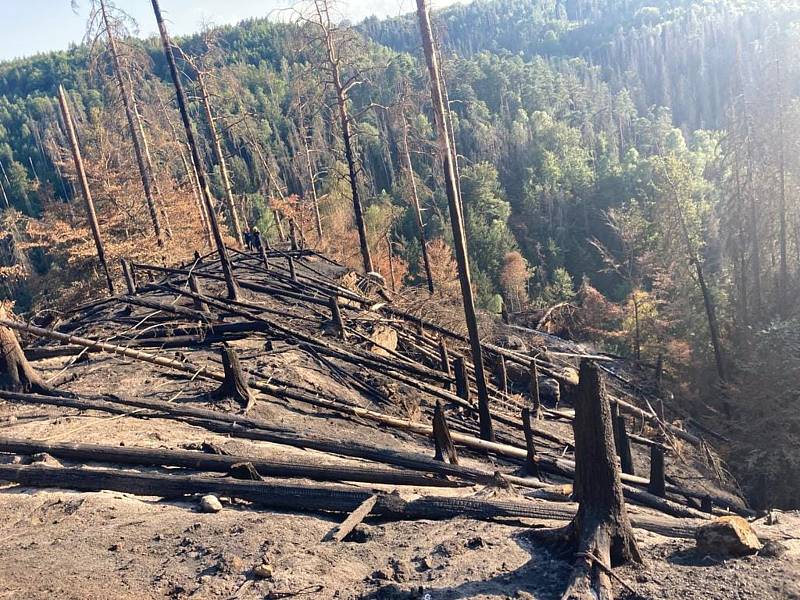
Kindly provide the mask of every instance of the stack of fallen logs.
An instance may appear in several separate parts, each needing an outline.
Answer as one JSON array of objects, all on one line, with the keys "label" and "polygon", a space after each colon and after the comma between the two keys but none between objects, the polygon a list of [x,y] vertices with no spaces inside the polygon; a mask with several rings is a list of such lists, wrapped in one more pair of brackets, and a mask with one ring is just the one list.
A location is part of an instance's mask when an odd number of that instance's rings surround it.
[{"label": "stack of fallen logs", "polygon": [[[75,309],[69,319],[42,327],[0,317],[0,338],[5,350],[4,374],[25,372],[17,381],[3,381],[0,398],[10,402],[45,404],[145,418],[174,419],[231,437],[270,442],[358,460],[330,465],[302,459],[278,460],[193,451],[107,446],[0,438],[0,452],[29,455],[43,452],[76,463],[177,467],[206,475],[140,472],[115,468],[92,469],[0,464],[0,479],[31,486],[58,486],[82,490],[106,489],[166,497],[212,492],[274,509],[338,512],[401,518],[445,518],[462,515],[480,519],[506,518],[565,521],[576,516],[575,504],[530,498],[517,501],[482,500],[455,495],[423,495],[409,501],[399,494],[358,489],[328,482],[360,482],[398,487],[460,488],[477,484],[525,487],[541,495],[585,471],[578,426],[582,416],[577,400],[574,411],[549,405],[540,393],[540,378],[553,378],[568,397],[607,406],[612,458],[605,481],[630,503],[656,510],[631,515],[631,524],[668,535],[691,536],[697,523],[722,510],[748,513],[726,494],[684,488],[667,479],[664,456],[675,454],[676,439],[700,446],[700,438],[669,423],[648,404],[638,408],[623,385],[585,389],[585,376],[579,377],[572,356],[549,353],[535,357],[487,342],[483,349],[498,369],[497,384],[491,386],[490,412],[498,433],[494,441],[480,439],[476,419],[474,367],[468,357],[465,337],[391,305],[375,277],[359,277],[311,250],[260,249],[252,253],[231,251],[241,297],[227,298],[219,264],[211,254],[177,268],[122,262],[128,293],[91,302]],[[79,357],[96,352],[110,353],[183,374],[187,380],[216,381],[220,386],[202,400],[236,407],[235,411],[110,394],[87,396],[49,387],[26,361],[68,355],[73,369],[80,369]],[[297,402],[356,420],[416,435],[433,446],[435,456],[302,433],[244,413],[257,402]],[[244,338],[258,339],[268,353],[280,343],[305,352],[372,407],[263,372],[227,344]],[[419,414],[409,417],[378,410],[397,403],[378,382],[387,382],[418,399]],[[646,450],[650,458],[650,477],[635,476],[631,443]],[[506,371],[512,365],[531,374],[524,394],[515,393]],[[625,414],[647,423],[656,439],[627,432]],[[459,465],[459,451],[494,459],[484,467]],[[604,426],[584,431],[584,447],[602,447]],[[599,374],[604,356],[591,356],[581,361],[581,373]],[[28,346],[23,357],[11,329],[48,343]],[[608,370],[608,384],[624,379]],[[576,432],[574,443],[567,424],[574,420]],[[213,360],[208,348],[218,349],[220,358]],[[597,555],[598,564],[610,566],[611,561]],[[291,483],[298,478],[326,483]],[[575,526],[587,520],[578,511]],[[166,357],[163,349],[183,349]],[[353,528],[355,517],[343,529]]]}]

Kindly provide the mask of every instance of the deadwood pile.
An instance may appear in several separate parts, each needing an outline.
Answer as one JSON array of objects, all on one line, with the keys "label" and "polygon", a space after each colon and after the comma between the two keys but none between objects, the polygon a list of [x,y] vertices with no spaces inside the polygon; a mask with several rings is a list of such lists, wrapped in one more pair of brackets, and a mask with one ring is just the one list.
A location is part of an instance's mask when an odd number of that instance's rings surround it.
[{"label": "deadwood pile", "polygon": [[[614,561],[613,539],[621,525],[674,537],[694,537],[696,529],[715,514],[751,514],[721,475],[704,438],[714,433],[689,429],[660,399],[653,383],[625,362],[536,331],[497,323],[483,329],[494,441],[481,439],[474,372],[466,336],[427,320],[419,309],[398,307],[376,278],[359,276],[310,249],[258,248],[248,252],[229,250],[240,293],[231,301],[216,253],[176,266],[124,263],[127,291],[82,305],[57,319],[22,322],[0,314],[0,329],[5,361],[0,399],[6,402],[76,409],[128,419],[175,419],[195,428],[276,447],[313,450],[314,456],[229,455],[212,444],[159,448],[84,443],[80,436],[60,441],[0,437],[0,451],[9,459],[0,464],[0,479],[24,486],[116,491],[169,498],[211,494],[275,510],[342,514],[342,523],[325,538],[342,541],[363,518],[515,520],[533,524],[573,523],[561,535],[578,542],[575,582],[597,562],[601,580]],[[572,422],[609,477],[576,455]],[[592,489],[615,483],[623,498],[614,497],[610,507],[591,504]],[[127,390],[114,378],[114,365],[135,365],[138,385]],[[49,454],[68,467],[11,460],[12,456]],[[609,527],[612,549],[596,547],[597,525]],[[58,359],[59,371],[45,380],[36,366]],[[569,490],[577,471],[583,491],[581,510]],[[610,457],[603,457],[603,429],[613,434]],[[499,499],[480,492],[488,487],[511,489]],[[104,377],[93,374],[102,357]],[[637,558],[635,544],[624,551]]]}]

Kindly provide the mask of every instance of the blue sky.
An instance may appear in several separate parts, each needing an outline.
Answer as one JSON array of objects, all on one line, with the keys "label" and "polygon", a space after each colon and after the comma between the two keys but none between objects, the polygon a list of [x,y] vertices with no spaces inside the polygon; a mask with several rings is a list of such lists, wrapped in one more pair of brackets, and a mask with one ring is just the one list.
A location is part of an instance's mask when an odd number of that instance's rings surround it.
[{"label": "blue sky", "polygon": [[[77,15],[72,9],[70,0],[0,0],[0,61],[52,50],[66,49],[71,43],[80,43],[83,37],[89,0],[79,0]],[[160,7],[172,35],[179,35],[197,32],[204,23],[219,25],[234,23],[253,17],[278,16],[281,10],[297,4],[292,0],[160,0]],[[345,0],[339,3],[339,10],[346,17],[355,21],[371,15],[392,16],[413,11],[415,7],[414,0]],[[115,4],[135,18],[142,36],[154,35],[157,31],[150,0],[115,0]],[[438,8],[457,0],[433,0],[433,7]]]}]

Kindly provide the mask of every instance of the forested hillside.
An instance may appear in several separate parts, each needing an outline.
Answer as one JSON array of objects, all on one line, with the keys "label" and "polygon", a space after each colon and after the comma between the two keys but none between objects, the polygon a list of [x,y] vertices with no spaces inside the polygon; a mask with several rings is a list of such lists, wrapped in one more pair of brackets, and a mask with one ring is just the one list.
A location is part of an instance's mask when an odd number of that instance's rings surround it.
[{"label": "forested hillside", "polygon": [[[679,406],[697,419],[724,419],[728,437],[739,441],[729,456],[733,468],[761,504],[795,504],[800,461],[791,436],[798,417],[787,409],[796,398],[789,385],[800,365],[784,348],[794,348],[795,298],[800,286],[800,215],[798,211],[800,91],[797,62],[799,5],[795,2],[677,1],[499,0],[454,6],[437,14],[477,299],[481,309],[525,322],[558,304],[551,331],[591,341],[608,351],[639,359],[646,369],[662,364]],[[272,239],[289,234],[290,223],[306,241],[354,268],[362,264],[352,199],[360,195],[373,265],[396,290],[418,298],[426,288],[423,247],[429,256],[431,284],[442,302],[457,302],[448,213],[415,19],[403,17],[336,30],[341,101],[325,46],[316,42],[313,18],[304,15],[291,24],[256,20],[178,40],[192,115],[220,214],[235,239],[234,214]],[[154,210],[145,202],[106,34],[97,20],[89,25],[93,45],[0,64],[0,156],[3,211],[2,273],[5,292],[21,310],[58,309],[104,286],[85,219],[56,94],[59,84],[66,88],[114,275],[119,257],[179,258],[203,249],[206,237],[199,189],[187,155],[160,41],[129,38],[130,24],[115,11],[112,30],[120,41],[121,61],[156,184]],[[346,106],[353,138],[344,144],[340,105]],[[772,484],[770,497],[758,497],[765,476]],[[413,197],[421,204],[422,232],[418,229]],[[767,448],[752,429],[754,424],[771,442]],[[347,164],[351,145],[356,165]]]}]

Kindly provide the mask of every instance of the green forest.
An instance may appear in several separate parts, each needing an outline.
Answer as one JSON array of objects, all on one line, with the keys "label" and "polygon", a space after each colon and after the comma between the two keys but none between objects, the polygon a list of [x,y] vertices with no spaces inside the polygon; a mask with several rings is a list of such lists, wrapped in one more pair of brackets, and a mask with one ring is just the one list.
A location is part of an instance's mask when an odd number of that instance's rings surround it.
[{"label": "green forest", "polygon": [[[434,13],[456,151],[472,276],[479,310],[533,326],[548,312],[548,330],[661,370],[676,410],[724,432],[727,466],[756,505],[797,506],[800,460],[796,378],[800,370],[800,318],[793,300],[800,291],[800,211],[798,207],[800,120],[800,3],[740,0],[480,0]],[[252,20],[177,39],[179,62],[217,208],[230,235],[254,226],[273,241],[292,230],[342,263],[360,270],[362,262],[352,209],[353,190],[361,197],[374,269],[411,302],[425,295],[427,279],[442,303],[458,302],[449,218],[417,22],[414,16],[339,24],[331,33],[336,61],[314,15],[299,9],[289,22]],[[119,257],[186,258],[206,244],[196,182],[188,163],[161,40],[135,38],[135,25],[113,6],[108,26],[94,13],[84,45],[0,64],[0,229],[0,278],[18,313],[58,311],[105,288],[87,225],[58,100],[58,86],[65,87],[116,279]],[[108,40],[115,39],[157,188],[159,210],[149,210],[144,200]],[[352,144],[357,164],[348,178],[348,149]],[[159,219],[166,241],[152,228]],[[343,145],[343,121],[352,134]],[[412,195],[420,205],[421,232]]]}]

